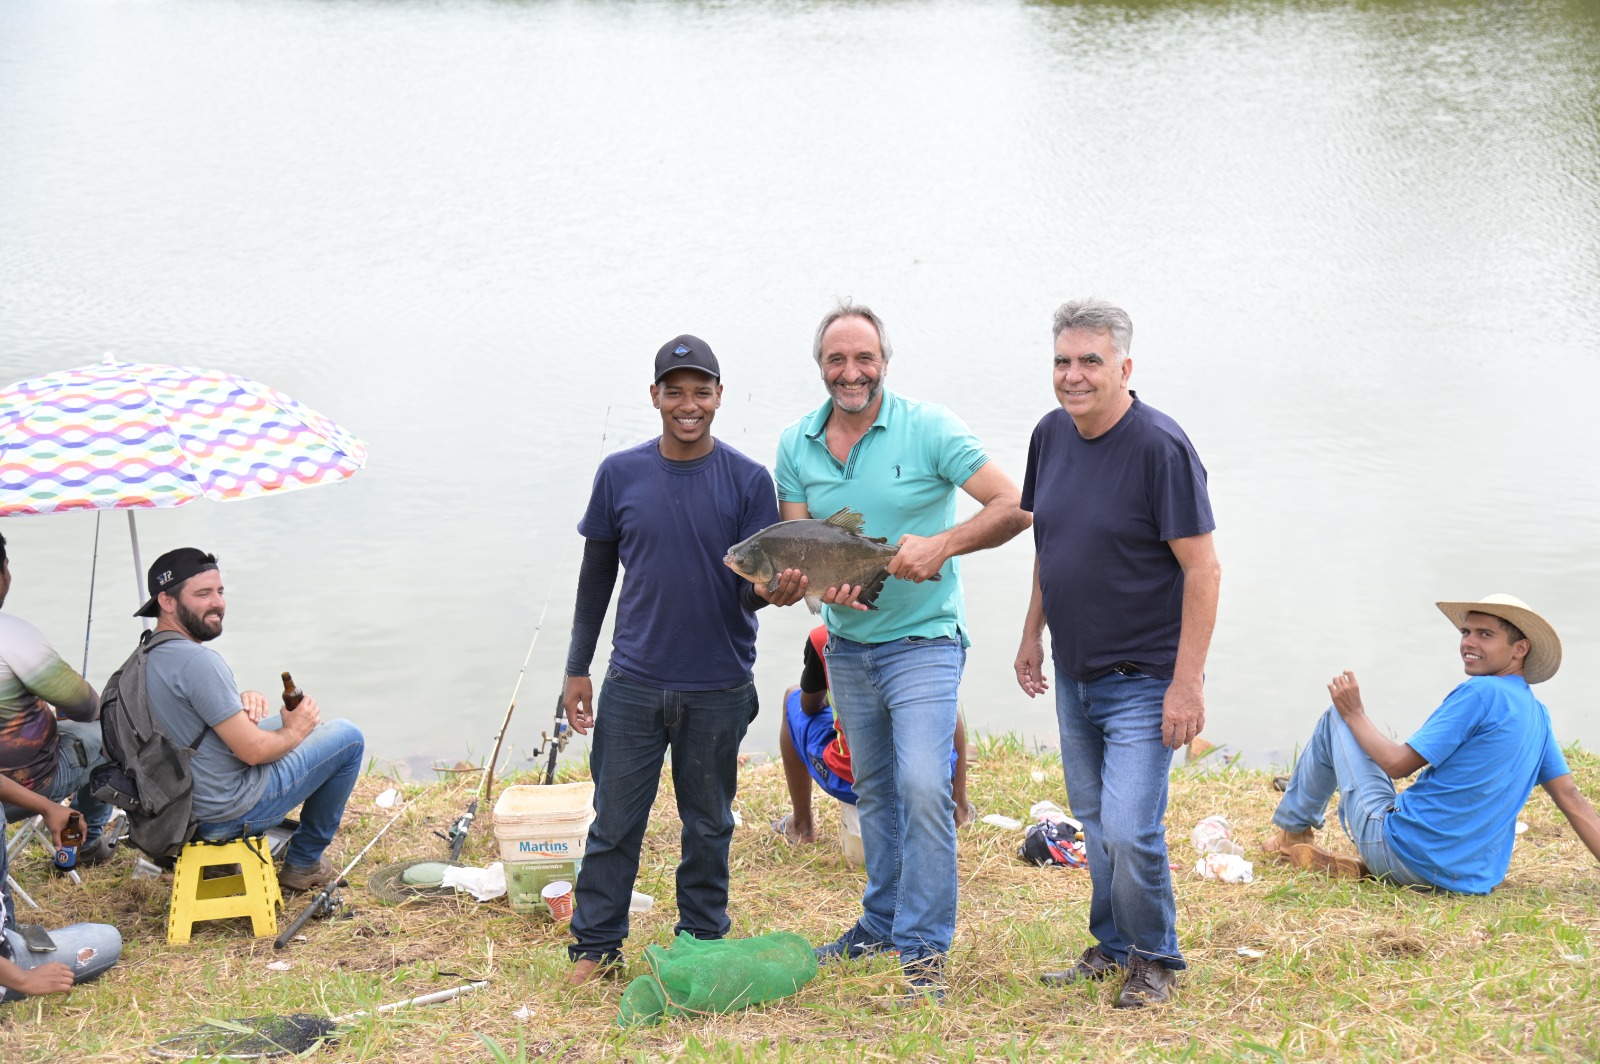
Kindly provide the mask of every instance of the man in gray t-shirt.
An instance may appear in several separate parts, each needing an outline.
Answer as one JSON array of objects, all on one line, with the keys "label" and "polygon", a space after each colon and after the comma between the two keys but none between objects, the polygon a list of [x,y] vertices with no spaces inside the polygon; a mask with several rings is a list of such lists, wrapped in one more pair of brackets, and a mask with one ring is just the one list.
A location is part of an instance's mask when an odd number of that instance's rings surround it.
[{"label": "man in gray t-shirt", "polygon": [[306,696],[297,707],[270,718],[268,699],[258,691],[239,691],[231,670],[217,652],[205,644],[221,634],[225,607],[222,580],[215,557],[193,548],[180,548],[158,557],[148,574],[149,599],[136,615],[158,618],[157,631],[176,631],[187,638],[159,643],[148,653],[146,678],[151,708],[157,722],[174,742],[196,749],[190,765],[194,780],[193,807],[200,839],[219,840],[259,834],[301,806],[300,827],[290,839],[279,875],[280,885],[289,890],[317,890],[331,882],[336,874],[324,852],[334,836],[364,756],[364,739],[355,726],[344,720],[322,722],[316,700]]}]

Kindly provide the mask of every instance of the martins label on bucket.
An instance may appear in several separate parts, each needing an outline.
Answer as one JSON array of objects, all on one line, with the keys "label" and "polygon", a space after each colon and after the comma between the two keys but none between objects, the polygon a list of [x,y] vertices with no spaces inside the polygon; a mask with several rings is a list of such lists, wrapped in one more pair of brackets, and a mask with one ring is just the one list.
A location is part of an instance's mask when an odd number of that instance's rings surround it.
[{"label": "martins label on bucket", "polygon": [[518,854],[544,854],[564,857],[568,855],[572,846],[566,840],[545,840],[537,841],[525,839],[516,840]]}]

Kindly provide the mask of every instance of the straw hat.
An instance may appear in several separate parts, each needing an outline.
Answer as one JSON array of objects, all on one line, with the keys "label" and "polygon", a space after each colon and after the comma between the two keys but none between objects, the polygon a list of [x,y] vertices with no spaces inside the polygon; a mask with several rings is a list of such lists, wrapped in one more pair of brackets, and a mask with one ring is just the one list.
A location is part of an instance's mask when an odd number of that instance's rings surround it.
[{"label": "straw hat", "polygon": [[1466,627],[1466,614],[1475,612],[1492,615],[1510,622],[1522,631],[1530,641],[1530,649],[1524,662],[1523,675],[1527,683],[1534,684],[1548,680],[1558,671],[1562,655],[1560,641],[1552,626],[1519,599],[1505,594],[1492,594],[1477,602],[1439,602],[1435,604],[1458,629]]}]

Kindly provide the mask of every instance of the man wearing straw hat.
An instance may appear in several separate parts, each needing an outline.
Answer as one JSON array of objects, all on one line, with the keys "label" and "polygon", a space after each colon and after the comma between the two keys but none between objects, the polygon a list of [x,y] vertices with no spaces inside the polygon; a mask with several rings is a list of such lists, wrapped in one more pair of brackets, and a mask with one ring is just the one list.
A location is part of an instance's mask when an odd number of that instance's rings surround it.
[{"label": "man wearing straw hat", "polygon": [[[1434,887],[1460,893],[1487,894],[1504,879],[1509,867],[1517,817],[1535,783],[1543,786],[1591,852],[1600,859],[1600,819],[1576,786],[1552,730],[1548,711],[1529,688],[1554,676],[1561,662],[1561,644],[1551,625],[1519,599],[1497,593],[1477,602],[1438,602],[1438,606],[1460,633],[1459,650],[1467,677],[1404,744],[1384,736],[1367,716],[1355,675],[1347,670],[1327,685],[1334,703],[1320,718],[1272,818],[1277,828],[1264,847],[1281,860],[1343,878],[1374,876],[1405,885]],[[1340,795],[1339,818],[1362,856],[1339,856],[1315,844],[1314,830],[1323,826],[1325,807],[1336,789]],[[1422,769],[1411,787],[1398,794],[1393,782]]]}]

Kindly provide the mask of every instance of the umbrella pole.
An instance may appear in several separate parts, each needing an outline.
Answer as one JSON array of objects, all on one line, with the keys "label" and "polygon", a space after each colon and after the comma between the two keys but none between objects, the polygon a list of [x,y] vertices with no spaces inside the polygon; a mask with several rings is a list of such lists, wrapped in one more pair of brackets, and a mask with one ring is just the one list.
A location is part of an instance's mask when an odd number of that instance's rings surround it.
[{"label": "umbrella pole", "polygon": [[[143,582],[144,571],[141,556],[134,511],[130,509],[127,512],[132,550],[136,589],[136,609],[143,605],[146,597]],[[149,629],[151,625],[149,618],[142,618],[142,624],[145,629]]]},{"label": "umbrella pole", "polygon": [[87,676],[92,625],[93,607],[97,569],[98,549],[102,511],[96,510],[96,524],[91,569],[91,579],[89,591],[85,641],[84,660],[82,675]]}]

